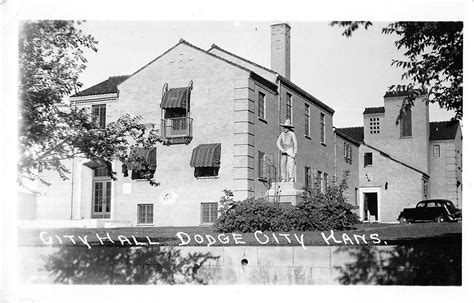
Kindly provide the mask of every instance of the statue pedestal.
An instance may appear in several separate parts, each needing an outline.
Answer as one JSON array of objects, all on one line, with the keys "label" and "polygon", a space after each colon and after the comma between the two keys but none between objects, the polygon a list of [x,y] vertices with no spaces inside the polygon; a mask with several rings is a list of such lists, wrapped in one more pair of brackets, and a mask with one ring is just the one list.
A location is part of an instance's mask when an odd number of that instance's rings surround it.
[{"label": "statue pedestal", "polygon": [[301,184],[293,182],[274,182],[271,186],[267,193],[270,202],[285,203],[290,203],[295,206],[297,202],[303,193],[304,192],[303,187]]}]

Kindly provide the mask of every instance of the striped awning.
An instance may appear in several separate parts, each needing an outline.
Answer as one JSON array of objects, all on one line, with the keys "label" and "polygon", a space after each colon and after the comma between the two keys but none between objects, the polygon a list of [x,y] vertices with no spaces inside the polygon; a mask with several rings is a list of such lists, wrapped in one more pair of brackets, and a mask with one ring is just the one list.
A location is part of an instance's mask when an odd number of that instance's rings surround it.
[{"label": "striped awning", "polygon": [[190,88],[186,87],[181,87],[183,88],[172,88],[168,90],[164,93],[160,107],[164,109],[173,108],[187,108],[188,106],[188,102],[189,98]]},{"label": "striped awning", "polygon": [[221,143],[213,143],[211,144],[202,144],[193,149],[193,151],[190,163],[191,167],[220,167],[221,147]]},{"label": "striped awning", "polygon": [[[149,149],[139,148],[131,151],[130,156],[130,158],[133,158],[138,161],[128,161],[127,164],[127,169],[130,170],[143,170],[147,169],[152,170],[156,170],[156,147],[154,147]],[[144,164],[143,166],[143,161],[145,162],[147,167],[146,168]]]}]

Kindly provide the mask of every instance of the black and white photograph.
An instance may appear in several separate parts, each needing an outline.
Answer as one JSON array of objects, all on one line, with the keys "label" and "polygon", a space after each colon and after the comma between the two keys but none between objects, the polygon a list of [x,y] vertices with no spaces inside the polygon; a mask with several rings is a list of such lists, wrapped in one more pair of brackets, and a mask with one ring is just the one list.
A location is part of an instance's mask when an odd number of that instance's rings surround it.
[{"label": "black and white photograph", "polygon": [[[352,13],[334,8],[300,18],[293,12],[274,14],[263,5],[248,16],[223,15],[206,13],[196,4],[181,14],[159,5],[136,7],[117,13],[109,0],[99,4],[95,14],[89,1],[74,14],[72,8],[53,3],[31,4],[13,8],[4,0],[5,17],[16,11],[17,15],[4,19],[2,94],[7,107],[2,116],[6,147],[1,149],[7,172],[1,181],[11,195],[2,202],[2,284],[0,302],[47,302],[61,298],[54,290],[75,294],[71,299],[87,302],[100,297],[80,300],[83,293],[100,286],[101,299],[109,292],[134,292],[133,300],[141,300],[138,286],[155,293],[167,289],[166,300],[183,301],[176,293],[196,289],[202,295],[222,286],[215,300],[258,286],[259,301],[274,290],[296,291],[301,285],[309,296],[326,288],[345,299],[372,301],[386,293],[398,299],[437,302],[447,299],[468,303],[468,255],[470,183],[463,155],[469,152],[469,110],[464,114],[464,65],[471,62],[464,37],[473,32],[467,19],[473,2],[434,3],[422,13],[418,2],[405,16],[403,2],[388,9],[379,4],[377,12]],[[150,7],[160,11],[154,18]]]}]

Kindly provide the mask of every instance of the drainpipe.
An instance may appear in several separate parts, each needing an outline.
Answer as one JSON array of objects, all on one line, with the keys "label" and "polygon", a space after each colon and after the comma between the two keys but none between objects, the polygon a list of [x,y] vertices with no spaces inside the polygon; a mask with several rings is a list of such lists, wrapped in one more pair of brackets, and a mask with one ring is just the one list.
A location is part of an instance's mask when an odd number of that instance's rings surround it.
[{"label": "drainpipe", "polygon": [[[276,78],[278,85],[278,127],[277,125],[278,129],[277,133],[278,135],[280,131],[281,119],[281,81],[278,74],[276,74]],[[277,168],[276,170],[278,175],[275,177],[275,181],[276,180],[282,181],[278,178],[281,174],[280,168],[281,170],[280,164],[281,160],[281,156],[279,151],[277,151],[277,162],[276,164]]]},{"label": "drainpipe", "polygon": [[334,175],[334,180],[338,180],[336,179],[337,177],[337,137],[335,129],[333,127],[334,143]]},{"label": "drainpipe", "polygon": [[70,218],[72,221],[73,217],[73,209],[74,203],[73,198],[74,200],[74,171],[75,161],[75,157],[73,157],[72,162],[72,170],[71,187],[71,205]]}]

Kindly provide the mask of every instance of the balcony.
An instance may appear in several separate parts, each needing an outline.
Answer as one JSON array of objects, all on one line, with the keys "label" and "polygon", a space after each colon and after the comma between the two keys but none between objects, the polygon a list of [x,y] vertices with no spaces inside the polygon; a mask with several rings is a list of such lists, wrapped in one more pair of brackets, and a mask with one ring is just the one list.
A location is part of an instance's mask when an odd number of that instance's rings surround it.
[{"label": "balcony", "polygon": [[179,117],[177,118],[172,118],[162,119],[161,124],[161,133],[166,142],[165,145],[176,144],[188,144],[192,139],[192,129],[193,119],[188,117]]}]

